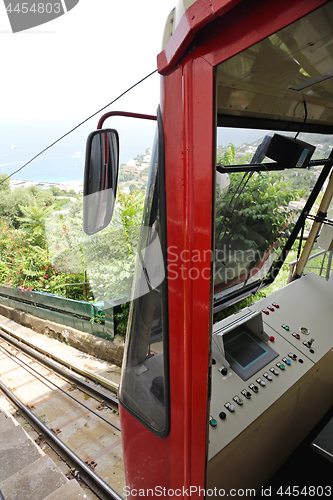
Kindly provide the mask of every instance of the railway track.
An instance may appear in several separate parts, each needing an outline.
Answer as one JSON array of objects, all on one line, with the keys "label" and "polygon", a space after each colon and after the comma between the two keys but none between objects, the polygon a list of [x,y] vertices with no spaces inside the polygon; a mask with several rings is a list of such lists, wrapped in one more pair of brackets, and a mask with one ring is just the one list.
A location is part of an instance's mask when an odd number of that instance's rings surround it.
[{"label": "railway track", "polygon": [[50,446],[64,461],[69,466],[68,473],[83,481],[91,489],[86,491],[89,498],[113,499],[120,500],[125,485],[117,398],[109,389],[93,382],[89,382],[87,378],[66,369],[58,363],[37,352],[11,336],[0,328],[0,388],[21,415],[25,424],[28,423],[36,430],[38,443],[43,447]]}]

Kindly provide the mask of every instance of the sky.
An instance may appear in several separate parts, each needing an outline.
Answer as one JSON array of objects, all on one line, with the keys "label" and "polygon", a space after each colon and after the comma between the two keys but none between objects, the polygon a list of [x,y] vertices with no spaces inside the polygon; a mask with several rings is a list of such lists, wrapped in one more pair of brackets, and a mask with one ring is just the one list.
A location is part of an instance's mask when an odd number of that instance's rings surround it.
[{"label": "sky", "polygon": [[[152,71],[156,69],[156,57],[160,50],[165,20],[177,0],[81,0],[74,8],[64,15],[41,26],[17,33],[12,33],[3,0],[0,4],[1,84],[0,107],[2,118],[38,118],[83,119],[109,102],[127,88]],[[149,81],[121,101],[122,107],[142,112],[155,113],[159,98],[159,78],[155,74]]]},{"label": "sky", "polygon": [[[4,3],[0,0],[0,62],[1,66],[0,101],[0,173],[10,173],[62,135],[110,102],[132,85],[156,69],[156,57],[160,51],[165,22],[169,13],[176,4],[176,0],[79,0],[78,4],[64,15],[40,26],[12,34]],[[121,162],[145,152],[146,148],[151,146],[154,132],[153,124],[143,121],[112,120],[106,121],[106,126],[118,128],[120,133],[121,151]],[[159,75],[155,74],[108,109],[155,114],[159,101]],[[42,158],[55,158],[68,157],[84,151],[86,138],[89,132],[96,129],[99,114],[56,147],[44,154]],[[233,142],[238,145],[244,140],[231,131],[224,135],[224,143]],[[42,165],[35,162],[15,177],[33,179],[33,165]],[[50,167],[45,163],[44,173]]]},{"label": "sky", "polygon": [[[156,58],[161,49],[162,36],[166,19],[176,0],[121,0],[82,0],[71,10],[64,15],[43,25],[13,34],[3,1],[0,0],[0,62],[1,66],[0,101],[0,173],[9,173],[21,165],[15,162],[25,161],[114,99],[132,85],[156,69]],[[155,124],[151,122],[133,120],[116,122],[110,119],[105,126],[119,128],[122,148],[121,161],[126,161],[152,146]],[[124,110],[155,115],[159,100],[159,76],[155,74],[112,106],[106,110]],[[68,138],[41,157],[56,158],[71,154],[84,151],[86,138],[89,132],[96,129],[100,114],[91,120]],[[14,177],[30,179],[34,176],[33,165],[41,165],[35,162]]]}]

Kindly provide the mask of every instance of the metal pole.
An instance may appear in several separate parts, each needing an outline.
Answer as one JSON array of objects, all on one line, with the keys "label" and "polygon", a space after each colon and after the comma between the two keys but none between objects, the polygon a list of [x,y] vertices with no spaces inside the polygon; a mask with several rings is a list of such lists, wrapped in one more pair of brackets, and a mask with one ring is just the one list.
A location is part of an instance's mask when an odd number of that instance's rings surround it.
[{"label": "metal pole", "polygon": [[[322,225],[322,222],[318,222],[315,220],[313,224],[308,237],[305,244],[300,258],[295,271],[294,279],[301,277],[316,239],[320,229]],[[317,214],[317,218],[322,214],[326,214],[333,196],[333,170],[330,175],[328,184],[321,202]],[[330,159],[332,155],[331,152]]]},{"label": "metal pole", "polygon": [[330,277],[330,274],[332,262],[332,251],[330,251],[329,254],[327,267],[326,274],[326,280],[328,281]]}]

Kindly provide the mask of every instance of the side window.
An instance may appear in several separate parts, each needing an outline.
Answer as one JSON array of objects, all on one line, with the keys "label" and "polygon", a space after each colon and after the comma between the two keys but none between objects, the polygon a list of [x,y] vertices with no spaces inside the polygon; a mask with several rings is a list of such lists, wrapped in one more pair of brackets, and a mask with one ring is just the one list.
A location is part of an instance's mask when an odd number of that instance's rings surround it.
[{"label": "side window", "polygon": [[168,434],[168,368],[166,342],[167,324],[166,278],[165,274],[166,264],[165,260],[166,248],[165,236],[164,177],[163,137],[161,119],[159,114],[158,122],[150,168],[145,206],[143,216],[134,282],[122,376],[119,395],[122,405],[148,428],[157,435],[164,436]]}]

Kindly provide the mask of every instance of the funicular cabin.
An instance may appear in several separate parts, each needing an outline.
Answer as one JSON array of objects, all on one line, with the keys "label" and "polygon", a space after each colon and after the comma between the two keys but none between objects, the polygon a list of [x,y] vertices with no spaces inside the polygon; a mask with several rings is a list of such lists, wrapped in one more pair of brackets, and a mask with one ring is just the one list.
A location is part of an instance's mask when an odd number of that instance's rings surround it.
[{"label": "funicular cabin", "polygon": [[[333,155],[317,156],[316,149],[322,138],[331,136],[333,131],[333,3],[321,0],[269,0],[251,1],[229,0],[180,1],[167,20],[162,51],[158,56],[158,70],[161,76],[161,101],[157,111],[157,129],[148,183],[119,399],[128,495],[133,498],[142,490],[167,498],[172,496],[202,498],[207,491],[224,491],[230,495],[251,487],[258,492],[332,405],[333,397],[333,289],[330,282],[304,270],[311,243],[324,223],[332,194],[331,172]],[[262,291],[273,282],[295,241],[303,231],[309,214],[313,214],[324,189],[323,201],[304,253],[291,283],[270,295],[219,321],[216,314],[243,299]],[[260,130],[265,138],[248,161],[229,164],[216,160],[217,140],[230,128],[250,137],[253,130]],[[305,139],[304,133],[317,134],[312,142]]]}]

